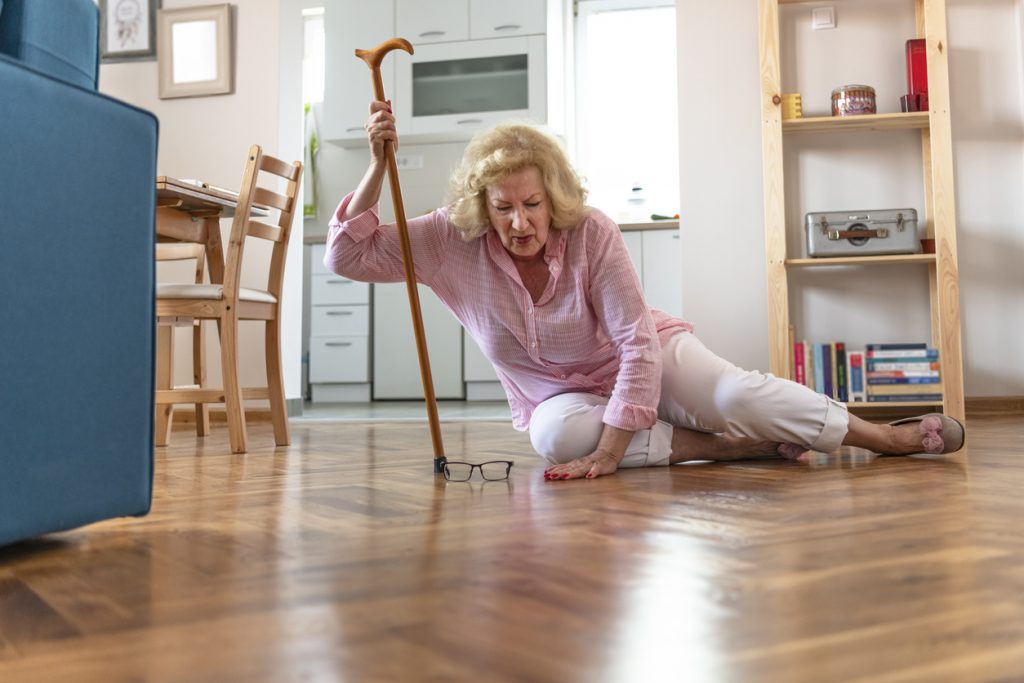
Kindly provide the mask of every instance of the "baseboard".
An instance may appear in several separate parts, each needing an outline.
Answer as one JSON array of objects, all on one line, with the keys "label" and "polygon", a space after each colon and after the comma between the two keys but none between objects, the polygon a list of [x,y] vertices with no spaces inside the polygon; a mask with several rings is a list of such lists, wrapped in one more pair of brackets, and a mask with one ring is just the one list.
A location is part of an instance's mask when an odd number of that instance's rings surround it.
[{"label": "baseboard", "polygon": [[992,396],[988,397],[965,397],[965,410],[968,415],[1017,415],[1024,414],[1024,396]]}]

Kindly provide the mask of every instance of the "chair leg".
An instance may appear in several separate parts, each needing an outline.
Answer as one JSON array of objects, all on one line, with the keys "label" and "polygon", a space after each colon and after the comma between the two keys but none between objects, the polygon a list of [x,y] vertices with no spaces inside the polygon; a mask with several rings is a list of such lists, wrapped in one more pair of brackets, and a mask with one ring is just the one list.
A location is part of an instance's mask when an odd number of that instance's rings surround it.
[{"label": "chair leg", "polygon": [[238,372],[238,354],[237,350],[238,322],[237,315],[232,311],[230,315],[224,318],[220,327],[220,341],[226,414],[231,448],[233,453],[247,453],[246,421],[242,401],[242,395]]},{"label": "chair leg", "polygon": [[[172,388],[173,365],[173,347],[174,329],[172,325],[166,324],[157,324],[156,369],[156,390],[168,390]],[[172,423],[173,409],[173,404],[154,404],[154,438],[156,446],[168,446]]]},{"label": "chair leg", "polygon": [[267,381],[275,441],[278,446],[286,446],[290,444],[290,438],[286,403],[283,382],[280,342],[280,319],[266,321],[265,332],[265,345]]},{"label": "chair leg", "polygon": [[[202,320],[196,320],[193,329],[193,366],[194,384],[201,388],[206,388],[206,379],[205,352]],[[197,436],[203,437],[210,435],[209,408],[208,404],[202,403],[195,403],[196,429]]]}]

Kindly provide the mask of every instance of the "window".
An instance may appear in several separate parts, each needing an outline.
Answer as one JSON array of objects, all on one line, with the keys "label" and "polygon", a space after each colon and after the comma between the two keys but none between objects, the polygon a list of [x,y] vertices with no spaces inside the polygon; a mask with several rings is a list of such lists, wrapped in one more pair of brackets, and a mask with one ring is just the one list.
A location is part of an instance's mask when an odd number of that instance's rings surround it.
[{"label": "window", "polygon": [[579,0],[576,24],[576,163],[590,190],[588,202],[620,221],[649,220],[651,213],[673,215],[679,211],[675,3],[656,0]]},{"label": "window", "polygon": [[325,64],[324,7],[302,9],[303,20],[304,44],[302,65],[303,75],[303,101],[308,104],[322,103],[324,94]]}]

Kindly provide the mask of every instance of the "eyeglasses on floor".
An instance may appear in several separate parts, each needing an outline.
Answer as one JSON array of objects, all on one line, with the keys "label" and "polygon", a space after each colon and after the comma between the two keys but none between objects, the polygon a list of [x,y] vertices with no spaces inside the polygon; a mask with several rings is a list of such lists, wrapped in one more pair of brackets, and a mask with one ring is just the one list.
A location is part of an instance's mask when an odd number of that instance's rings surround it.
[{"label": "eyeglasses on floor", "polygon": [[443,466],[443,473],[447,481],[461,482],[470,481],[474,471],[479,468],[481,477],[486,481],[499,481],[508,479],[513,462],[504,460],[497,460],[476,464],[457,461],[447,461]]}]

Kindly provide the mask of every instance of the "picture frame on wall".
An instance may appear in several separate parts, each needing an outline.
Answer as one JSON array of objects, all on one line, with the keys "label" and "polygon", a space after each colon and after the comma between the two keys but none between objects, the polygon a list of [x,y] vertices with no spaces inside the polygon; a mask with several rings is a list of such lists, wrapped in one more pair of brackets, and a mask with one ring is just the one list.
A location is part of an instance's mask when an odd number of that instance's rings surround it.
[{"label": "picture frame on wall", "polygon": [[157,12],[157,38],[159,82],[158,94],[161,99],[227,94],[233,92],[233,57],[231,4],[214,5],[163,10]]},{"label": "picture frame on wall", "polygon": [[156,59],[156,14],[160,7],[160,0],[99,0],[100,18],[100,54],[102,62],[146,61]]}]

